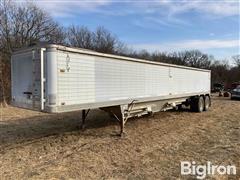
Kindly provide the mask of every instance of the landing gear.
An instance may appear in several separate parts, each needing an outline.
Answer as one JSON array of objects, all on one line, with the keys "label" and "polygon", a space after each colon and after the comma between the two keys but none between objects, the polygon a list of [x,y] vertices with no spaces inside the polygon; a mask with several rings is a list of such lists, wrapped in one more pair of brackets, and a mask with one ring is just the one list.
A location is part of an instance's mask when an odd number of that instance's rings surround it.
[{"label": "landing gear", "polygon": [[127,121],[127,119],[123,118],[121,118],[120,123],[120,137],[124,137],[125,133],[124,130],[125,124]]},{"label": "landing gear", "polygon": [[124,130],[125,125],[127,121],[127,116],[126,118],[124,113],[123,106],[121,105],[117,105],[119,106],[114,106],[101,108],[101,110],[102,110],[110,114],[110,116],[114,117],[118,122],[120,127],[120,131],[119,135],[122,137],[123,137],[125,133]]},{"label": "landing gear", "polygon": [[89,108],[86,112],[86,110],[82,110],[82,116],[81,129],[84,129],[85,127],[85,121],[90,110]]},{"label": "landing gear", "polygon": [[136,107],[134,106],[135,104],[133,100],[130,104],[120,105],[108,107],[101,108],[101,109],[115,117],[118,121],[120,126],[120,131],[119,135],[122,137],[126,134],[124,130],[125,129],[125,125],[127,121],[129,118],[143,115],[152,114],[151,109],[150,109],[145,106]]}]

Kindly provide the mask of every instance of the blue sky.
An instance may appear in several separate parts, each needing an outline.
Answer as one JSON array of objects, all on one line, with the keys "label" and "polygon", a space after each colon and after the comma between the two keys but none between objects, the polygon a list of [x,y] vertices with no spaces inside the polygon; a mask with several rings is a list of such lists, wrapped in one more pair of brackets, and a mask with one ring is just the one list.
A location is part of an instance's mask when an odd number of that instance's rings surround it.
[{"label": "blue sky", "polygon": [[168,52],[185,50],[190,49],[198,49],[204,52],[212,54],[215,58],[220,59],[228,58],[233,55],[240,54],[240,44],[239,40],[240,32],[240,9],[238,0],[194,0],[190,1],[170,0],[148,1],[115,1],[105,0],[91,1],[83,0],[85,1],[43,0],[38,0],[36,3],[50,13],[60,23],[66,26],[73,24],[83,25],[93,30],[98,26],[103,26],[113,33],[122,41],[132,48],[137,50],[142,49],[146,49],[150,51],[159,51]]}]

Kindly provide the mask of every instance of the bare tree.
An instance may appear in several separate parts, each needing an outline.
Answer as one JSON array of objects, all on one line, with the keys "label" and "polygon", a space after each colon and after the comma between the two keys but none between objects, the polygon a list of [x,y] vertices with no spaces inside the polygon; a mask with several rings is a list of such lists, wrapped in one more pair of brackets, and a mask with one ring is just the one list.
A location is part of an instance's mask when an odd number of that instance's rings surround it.
[{"label": "bare tree", "polygon": [[46,35],[45,38],[42,38],[49,43],[53,43],[58,44],[67,45],[66,38],[67,40],[67,37],[66,28],[62,27],[58,25],[57,26],[51,33]]},{"label": "bare tree", "polygon": [[207,56],[209,55],[203,53],[198,50],[191,50],[189,51],[184,51],[179,53],[178,55],[184,63],[185,65],[193,67],[202,68],[208,68],[206,69],[210,68],[211,62],[211,60],[209,60],[213,57]]},{"label": "bare tree", "polygon": [[109,32],[109,31],[102,27],[98,27],[95,32],[91,32],[87,27],[81,26],[75,26],[73,25],[68,28],[68,35],[67,40],[70,46],[78,47],[82,48],[89,49],[104,53],[118,54],[125,55],[124,51],[125,52],[127,52],[127,48],[124,43],[120,42],[116,37]]},{"label": "bare tree", "polygon": [[1,70],[1,87],[5,92],[2,99],[6,99],[6,96],[10,96],[10,58],[11,54],[15,48],[26,46],[30,44],[36,43],[40,41],[44,41],[60,43],[64,41],[64,30],[44,11],[39,8],[34,4],[30,2],[19,4],[11,0],[0,0],[0,42]]},{"label": "bare tree", "polygon": [[86,27],[82,26],[84,27],[76,26],[73,25],[68,28],[68,43],[72,46],[82,48],[89,49],[93,49],[93,35],[91,31]]},{"label": "bare tree", "polygon": [[211,72],[212,83],[224,83],[229,81],[228,76],[229,78],[229,71],[230,67],[227,61],[217,61],[217,60],[213,62],[210,69],[211,69],[212,73]]},{"label": "bare tree", "polygon": [[119,42],[117,38],[114,36],[108,31],[103,27],[98,27],[94,33],[93,36],[93,44],[94,50],[95,50],[99,52],[106,53],[111,53],[115,54],[117,51],[117,46]]},{"label": "bare tree", "polygon": [[[34,42],[43,41],[56,41],[59,42],[59,36],[62,32],[58,24],[50,17],[48,13],[39,8],[33,3],[29,2],[22,4],[17,4],[10,0],[2,0],[0,4],[0,35],[4,41],[3,43],[5,46],[7,52],[11,53],[13,49],[31,44]],[[53,37],[58,37],[53,40]]]},{"label": "bare tree", "polygon": [[236,66],[240,67],[240,55],[234,55],[236,56],[232,56],[232,58]]}]

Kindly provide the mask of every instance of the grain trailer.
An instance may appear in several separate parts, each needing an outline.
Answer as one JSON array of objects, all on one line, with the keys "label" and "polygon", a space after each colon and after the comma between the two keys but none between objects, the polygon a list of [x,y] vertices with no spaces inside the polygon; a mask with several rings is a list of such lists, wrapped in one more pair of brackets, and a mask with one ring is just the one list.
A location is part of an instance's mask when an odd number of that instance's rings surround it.
[{"label": "grain trailer", "polygon": [[183,104],[189,106],[193,111],[200,112],[207,110],[211,106],[210,97],[210,84],[211,74],[209,70],[201,69],[138,59],[102,53],[84,49],[69,47],[53,44],[37,45],[17,50],[13,53],[11,61],[12,93],[12,104],[18,107],[52,113],[59,113],[73,111],[82,110],[82,127],[90,109],[99,108],[114,116],[118,120],[120,124],[122,134],[124,130],[124,126],[128,118],[135,116],[140,116],[179,107]]}]

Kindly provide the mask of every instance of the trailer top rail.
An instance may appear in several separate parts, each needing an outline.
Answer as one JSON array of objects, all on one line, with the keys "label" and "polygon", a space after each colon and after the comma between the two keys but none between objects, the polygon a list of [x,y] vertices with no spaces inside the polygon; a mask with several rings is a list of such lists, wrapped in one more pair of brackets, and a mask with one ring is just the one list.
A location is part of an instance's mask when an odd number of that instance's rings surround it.
[{"label": "trailer top rail", "polygon": [[15,51],[14,51],[13,55],[26,52],[33,48],[55,48],[59,50],[66,51],[74,53],[85,54],[95,56],[110,58],[115,59],[119,59],[127,61],[132,61],[142,63],[159,65],[171,67],[176,67],[184,69],[189,69],[194,70],[207,72],[211,72],[211,70],[199,68],[191,67],[180,65],[171,64],[167,63],[157,62],[143,59],[133,58],[125,56],[115,55],[97,52],[92,50],[80,48],[63,46],[64,45],[50,44],[47,44],[43,45],[36,45],[19,49],[18,49]]}]

